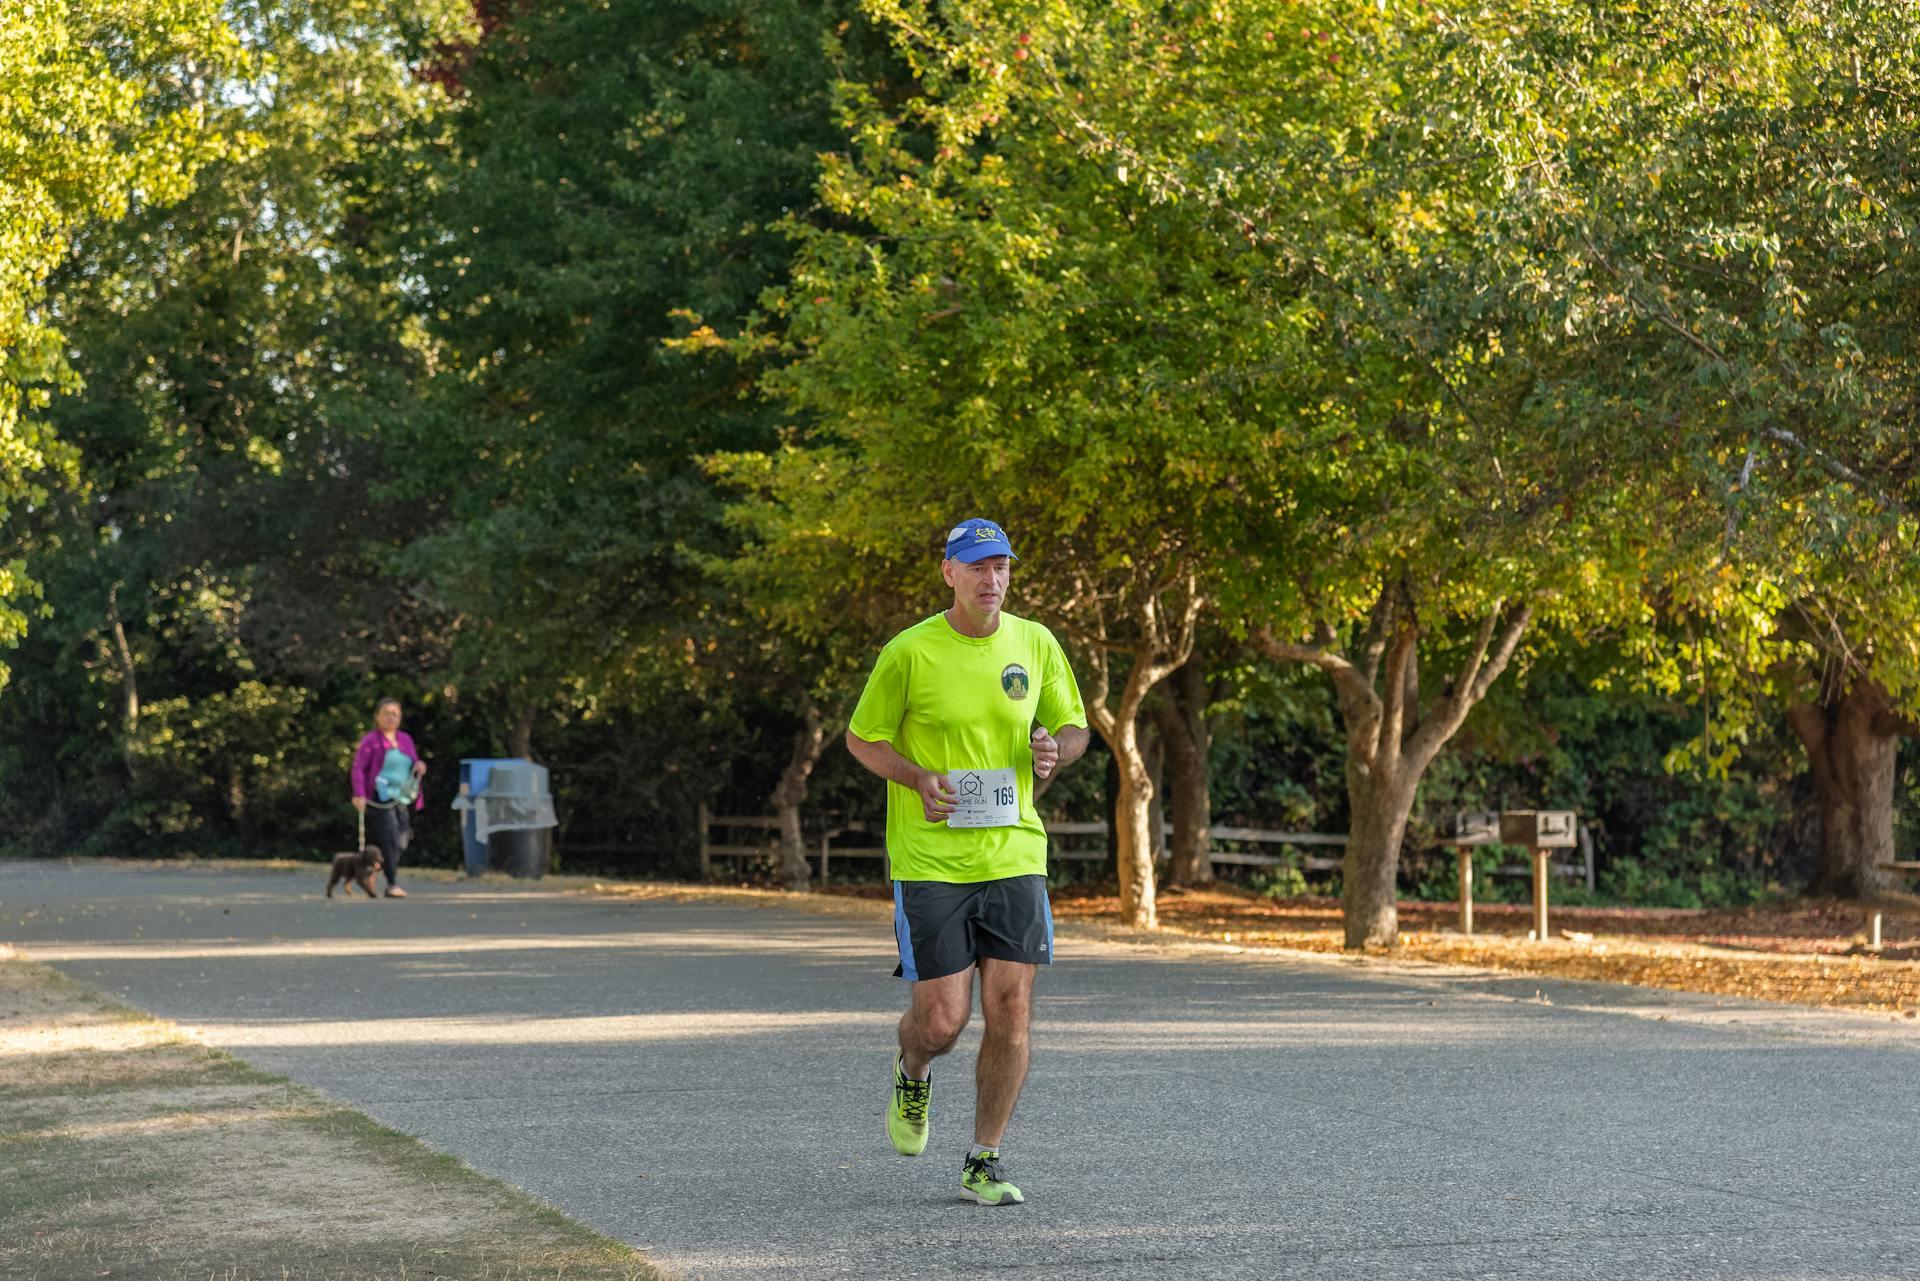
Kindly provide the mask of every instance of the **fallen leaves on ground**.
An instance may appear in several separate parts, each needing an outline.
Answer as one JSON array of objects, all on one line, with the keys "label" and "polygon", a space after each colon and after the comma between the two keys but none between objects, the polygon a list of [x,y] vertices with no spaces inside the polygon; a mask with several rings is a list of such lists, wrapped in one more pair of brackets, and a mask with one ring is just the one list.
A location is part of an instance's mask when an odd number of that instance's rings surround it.
[{"label": "fallen leaves on ground", "polygon": [[[1831,900],[1801,900],[1726,911],[1617,908],[1552,909],[1549,923],[1553,936],[1543,944],[1528,939],[1533,910],[1527,905],[1477,904],[1474,937],[1454,933],[1456,904],[1408,901],[1400,903],[1401,942],[1394,955],[1558,978],[1591,980],[1920,1017],[1920,904],[1906,902],[1885,908],[1881,954],[1859,954],[1865,938],[1865,908]],[[1343,945],[1339,900],[1318,895],[1276,900],[1237,886],[1222,884],[1200,889],[1164,888],[1157,897],[1161,929],[1236,944],[1339,953]],[[1117,924],[1120,920],[1118,892],[1110,882],[1055,887],[1052,904],[1057,918]],[[1592,937],[1568,939],[1561,930]]]}]

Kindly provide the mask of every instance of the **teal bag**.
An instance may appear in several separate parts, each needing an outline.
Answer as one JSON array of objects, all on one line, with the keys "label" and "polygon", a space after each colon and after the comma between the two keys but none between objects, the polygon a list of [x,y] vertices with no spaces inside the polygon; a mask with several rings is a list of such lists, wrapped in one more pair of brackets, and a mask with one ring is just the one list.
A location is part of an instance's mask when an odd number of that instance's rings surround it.
[{"label": "teal bag", "polygon": [[404,752],[396,748],[389,748],[375,781],[379,800],[384,803],[410,804],[418,797],[418,782],[413,773],[413,760]]}]

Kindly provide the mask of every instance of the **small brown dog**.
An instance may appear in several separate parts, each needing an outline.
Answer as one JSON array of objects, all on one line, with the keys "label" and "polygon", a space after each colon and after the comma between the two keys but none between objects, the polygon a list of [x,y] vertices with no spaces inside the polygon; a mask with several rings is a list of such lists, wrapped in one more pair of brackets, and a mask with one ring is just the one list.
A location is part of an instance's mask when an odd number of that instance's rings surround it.
[{"label": "small brown dog", "polygon": [[353,885],[358,884],[370,898],[376,897],[372,876],[384,866],[382,852],[377,846],[366,845],[359,852],[336,853],[326,891],[326,897],[332,898],[335,885],[344,882],[343,896],[350,896]]}]

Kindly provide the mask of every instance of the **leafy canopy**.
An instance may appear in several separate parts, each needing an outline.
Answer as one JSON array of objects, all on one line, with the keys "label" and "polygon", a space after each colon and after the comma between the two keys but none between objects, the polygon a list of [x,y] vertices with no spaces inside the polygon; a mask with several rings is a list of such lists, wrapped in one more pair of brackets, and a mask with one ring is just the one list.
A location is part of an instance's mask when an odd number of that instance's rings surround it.
[{"label": "leafy canopy", "polygon": [[[40,311],[46,279],[67,253],[71,233],[88,220],[119,218],[136,205],[168,202],[183,195],[195,171],[219,146],[205,128],[205,76],[234,54],[233,38],[221,22],[219,0],[29,0],[0,8],[0,524],[9,520],[16,506],[44,503],[49,475],[71,473],[74,461],[39,417],[54,392],[75,388],[59,335]],[[17,559],[0,563],[0,646],[17,642],[27,623],[18,601],[34,590]]]}]

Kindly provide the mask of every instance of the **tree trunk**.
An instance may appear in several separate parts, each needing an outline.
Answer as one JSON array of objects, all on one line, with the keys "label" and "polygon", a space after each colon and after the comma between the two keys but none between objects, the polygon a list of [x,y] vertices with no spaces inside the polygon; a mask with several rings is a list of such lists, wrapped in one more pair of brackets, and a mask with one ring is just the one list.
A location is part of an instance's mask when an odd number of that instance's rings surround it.
[{"label": "tree trunk", "polygon": [[1191,656],[1200,613],[1204,605],[1195,570],[1186,565],[1137,599],[1132,612],[1139,644],[1130,650],[1117,647],[1113,652],[1127,653],[1132,660],[1118,699],[1110,702],[1111,656],[1103,642],[1092,646],[1090,693],[1085,703],[1091,728],[1106,742],[1113,759],[1117,786],[1110,832],[1114,839],[1123,923],[1138,928],[1157,929],[1154,853],[1155,843],[1149,817],[1155,790],[1140,731],[1140,719],[1148,694]]},{"label": "tree trunk", "polygon": [[1106,756],[1104,789],[1105,815],[1107,823],[1106,844],[1107,865],[1118,885],[1122,875],[1119,860],[1119,833],[1121,829],[1120,813],[1120,769],[1118,760],[1109,746]]},{"label": "tree trunk", "polygon": [[1151,861],[1156,873],[1166,855],[1165,774],[1165,745],[1149,719],[1143,735],[1143,752],[1151,790],[1147,818]]},{"label": "tree trunk", "polygon": [[1166,753],[1173,833],[1168,882],[1189,887],[1212,882],[1210,772],[1211,730],[1205,715],[1211,696],[1198,661],[1190,660],[1164,684],[1168,696],[1155,704],[1153,710]]},{"label": "tree trunk", "polygon": [[787,890],[798,891],[808,888],[811,873],[802,831],[801,807],[807,797],[810,774],[823,754],[827,738],[825,717],[817,706],[810,702],[805,706],[803,727],[795,734],[788,762],[770,799],[780,825],[781,879]]},{"label": "tree trunk", "polygon": [[530,705],[522,707],[517,711],[514,724],[508,735],[507,756],[531,760],[531,737],[537,710]]},{"label": "tree trunk", "polygon": [[1335,648],[1338,637],[1330,625],[1320,628],[1319,644],[1286,643],[1265,630],[1255,638],[1259,648],[1275,660],[1308,662],[1323,669],[1332,681],[1347,739],[1346,779],[1352,810],[1342,889],[1345,946],[1351,949],[1397,944],[1397,871],[1407,821],[1426,769],[1505,668],[1531,620],[1531,607],[1523,605],[1508,615],[1497,600],[1482,618],[1477,637],[1463,664],[1438,698],[1422,703],[1418,646],[1423,633],[1406,584],[1387,584],[1376,601],[1363,643],[1352,659]]},{"label": "tree trunk", "polygon": [[1417,791],[1417,778],[1403,778],[1348,782],[1352,814],[1343,866],[1342,902],[1345,948],[1393,947],[1398,941],[1397,904],[1397,872],[1406,826]]},{"label": "tree trunk", "polygon": [[135,739],[140,717],[140,702],[137,679],[137,669],[117,603],[118,582],[109,590],[107,602],[107,617],[113,640],[110,653],[120,674],[123,686],[124,725],[123,758],[130,777],[137,773]]},{"label": "tree trunk", "polygon": [[1788,709],[1789,722],[1807,750],[1819,809],[1819,854],[1811,892],[1847,898],[1871,898],[1891,889],[1892,877],[1876,865],[1894,860],[1894,798],[1899,740],[1907,726],[1893,708],[1885,688],[1871,680],[1862,680],[1844,693],[1823,701],[1797,704]]},{"label": "tree trunk", "polygon": [[1120,875],[1121,914],[1124,923],[1138,928],[1157,929],[1157,910],[1150,817],[1153,784],[1145,752],[1139,738],[1137,717],[1127,717],[1116,725],[1109,743],[1117,769],[1118,781],[1114,831]]},{"label": "tree trunk", "polygon": [[1816,877],[1820,860],[1820,837],[1822,826],[1818,791],[1810,769],[1794,776],[1789,787],[1790,815],[1784,839],[1784,847],[1786,862],[1782,879],[1804,886],[1811,885]]},{"label": "tree trunk", "polygon": [[1191,752],[1183,752],[1173,747],[1170,739],[1168,752],[1170,803],[1173,831],[1169,878],[1172,883],[1188,886],[1206,885],[1213,880],[1210,831],[1211,823],[1210,779],[1204,761]]}]

